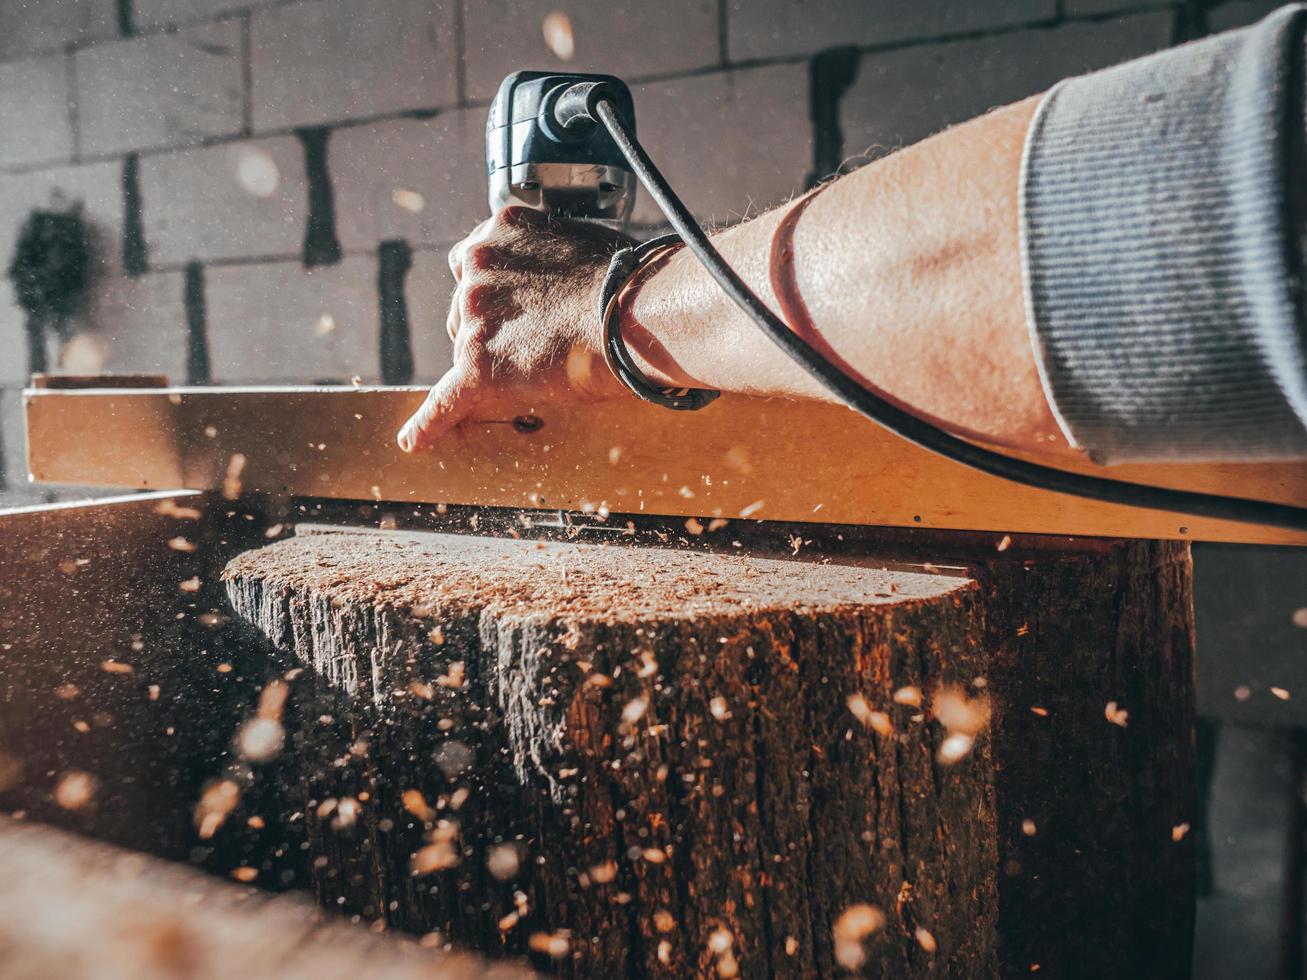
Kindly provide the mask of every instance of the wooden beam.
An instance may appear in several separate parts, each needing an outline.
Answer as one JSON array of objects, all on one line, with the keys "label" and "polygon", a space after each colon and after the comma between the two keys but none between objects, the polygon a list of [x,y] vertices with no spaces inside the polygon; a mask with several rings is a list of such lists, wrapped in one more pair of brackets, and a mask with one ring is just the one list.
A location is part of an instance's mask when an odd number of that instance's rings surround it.
[{"label": "wooden beam", "polygon": [[[1088,501],[1024,487],[971,471],[912,446],[844,408],[822,404],[725,397],[700,413],[674,413],[630,399],[592,407],[522,406],[466,423],[430,455],[406,456],[395,447],[394,434],[425,393],[403,388],[150,389],[29,390],[25,395],[31,476],[41,482],[155,489],[235,489],[312,497],[610,512],[1079,535],[1307,545],[1307,533],[1217,521]],[[1102,468],[1086,462],[1072,468],[1133,481],[1296,504],[1307,504],[1307,464],[1156,464]],[[529,416],[538,426],[512,424]]]}]

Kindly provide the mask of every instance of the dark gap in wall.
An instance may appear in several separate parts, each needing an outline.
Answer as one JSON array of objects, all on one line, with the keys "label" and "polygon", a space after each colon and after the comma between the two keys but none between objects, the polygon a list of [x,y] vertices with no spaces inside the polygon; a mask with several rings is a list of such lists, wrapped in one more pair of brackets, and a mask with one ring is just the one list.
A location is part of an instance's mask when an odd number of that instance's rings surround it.
[{"label": "dark gap in wall", "polygon": [[204,268],[200,262],[191,262],[185,268],[184,302],[187,331],[187,383],[191,385],[207,384],[212,380],[207,339],[207,316],[205,298]]},{"label": "dark gap in wall", "polygon": [[148,270],[147,246],[143,226],[142,203],[139,174],[139,160],[137,154],[131,153],[124,158],[122,177],[124,216],[122,247],[122,261],[124,272],[130,276],[139,276]]},{"label": "dark gap in wall", "polygon": [[378,283],[380,307],[380,350],[382,383],[396,385],[410,384],[413,379],[414,367],[405,293],[405,280],[412,263],[412,250],[406,241],[393,240],[380,243],[378,256],[379,260]]},{"label": "dark gap in wall", "polygon": [[304,243],[303,256],[304,265],[310,268],[340,262],[342,251],[336,233],[333,190],[328,169],[327,148],[330,131],[325,127],[296,128],[295,133],[304,148],[306,173],[308,184],[308,205],[309,211]]},{"label": "dark gap in wall", "polygon": [[243,91],[242,106],[242,134],[248,136],[253,133],[252,112],[252,14],[247,11],[241,18],[241,33],[242,87]]},{"label": "dark gap in wall", "polygon": [[28,314],[25,323],[28,346],[28,371],[29,375],[46,373],[49,369],[49,363],[45,330],[45,320],[32,314]]},{"label": "dark gap in wall", "polygon": [[135,33],[133,10],[133,0],[116,0],[115,4],[118,30],[121,37],[132,37]]},{"label": "dark gap in wall", "polygon": [[66,102],[69,125],[73,143],[72,150],[72,160],[77,163],[81,157],[80,108],[77,96],[78,91],[77,78],[77,60],[70,48],[65,57],[65,80],[67,96]]},{"label": "dark gap in wall", "polygon": [[1173,29],[1172,44],[1177,45],[1206,36],[1209,31],[1207,20],[1207,11],[1210,4],[1201,0],[1188,0],[1177,9]]},{"label": "dark gap in wall", "polygon": [[729,64],[728,23],[729,11],[729,0],[719,0],[718,7],[718,36],[719,58],[720,62],[724,66]]},{"label": "dark gap in wall", "polygon": [[466,57],[465,22],[463,4],[460,0],[454,7],[454,32],[455,60],[456,103],[461,106],[467,104],[466,85]]},{"label": "dark gap in wall", "polygon": [[826,50],[814,56],[809,65],[810,85],[810,114],[813,130],[813,170],[806,178],[805,187],[811,188],[827,178],[840,172],[844,159],[844,138],[840,122],[840,103],[844,94],[856,78],[860,60],[860,52],[850,45]]},{"label": "dark gap in wall", "polygon": [[1221,725],[1216,719],[1197,717],[1195,721],[1196,749],[1196,804],[1193,826],[1195,849],[1195,886],[1197,897],[1204,898],[1211,896],[1214,890],[1213,867],[1213,845],[1211,835],[1209,814],[1212,797],[1214,770]]}]

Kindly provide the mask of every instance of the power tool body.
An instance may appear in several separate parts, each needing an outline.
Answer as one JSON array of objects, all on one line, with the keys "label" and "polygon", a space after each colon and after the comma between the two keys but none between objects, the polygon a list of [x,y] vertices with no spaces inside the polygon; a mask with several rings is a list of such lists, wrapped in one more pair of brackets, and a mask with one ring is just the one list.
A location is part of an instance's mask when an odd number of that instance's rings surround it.
[{"label": "power tool body", "polygon": [[493,214],[513,204],[600,223],[619,230],[627,224],[634,202],[638,180],[605,127],[585,118],[574,118],[568,126],[560,118],[560,99],[588,84],[600,84],[634,131],[634,107],[628,87],[613,76],[519,71],[505,78],[491,106],[486,129],[486,155],[490,207]]}]

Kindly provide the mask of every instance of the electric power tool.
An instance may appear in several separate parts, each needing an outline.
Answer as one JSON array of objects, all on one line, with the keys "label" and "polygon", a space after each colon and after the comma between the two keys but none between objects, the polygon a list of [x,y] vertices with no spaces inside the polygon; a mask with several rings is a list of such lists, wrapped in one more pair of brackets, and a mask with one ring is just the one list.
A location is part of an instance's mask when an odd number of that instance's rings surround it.
[{"label": "electric power tool", "polygon": [[566,93],[575,98],[575,87],[601,83],[634,131],[634,107],[628,87],[613,76],[518,71],[504,79],[491,106],[486,126],[486,157],[490,209],[494,214],[513,204],[601,223],[621,231],[628,221],[636,195],[637,178],[605,127],[587,119],[568,126],[559,120],[559,101]]}]

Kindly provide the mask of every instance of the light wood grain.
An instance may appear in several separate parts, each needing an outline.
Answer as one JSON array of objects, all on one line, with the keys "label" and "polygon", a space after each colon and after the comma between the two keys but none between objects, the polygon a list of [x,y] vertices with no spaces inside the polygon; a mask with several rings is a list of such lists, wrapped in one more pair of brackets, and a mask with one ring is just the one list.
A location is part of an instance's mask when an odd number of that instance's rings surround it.
[{"label": "light wood grain", "polygon": [[534,974],[516,963],[493,964],[474,955],[419,948],[417,941],[374,933],[317,910],[309,898],[297,895],[275,896],[208,876],[186,867],[88,840],[69,833],[0,817],[0,871],[6,881],[0,899],[0,978],[18,980],[44,976],[64,980],[131,978],[135,980],[217,980],[234,977],[271,977],[306,980],[381,978],[396,980],[524,980]]},{"label": "light wood grain", "polygon": [[[821,404],[726,397],[699,413],[675,413],[631,400],[583,408],[528,405],[465,424],[428,455],[406,456],[395,447],[394,433],[425,395],[422,390],[395,388],[302,388],[228,389],[179,388],[163,390],[30,391],[26,393],[30,470],[37,481],[154,489],[222,487],[234,456],[243,457],[239,481],[244,490],[315,497],[610,512],[1101,536],[1307,545],[1307,534],[1099,503],[1024,487],[969,470],[912,446],[847,410]],[[1159,464],[1101,468],[1085,462],[1078,469],[1125,480],[1307,505],[1307,464]],[[544,421],[536,432],[519,432],[510,420],[528,414]]]}]

